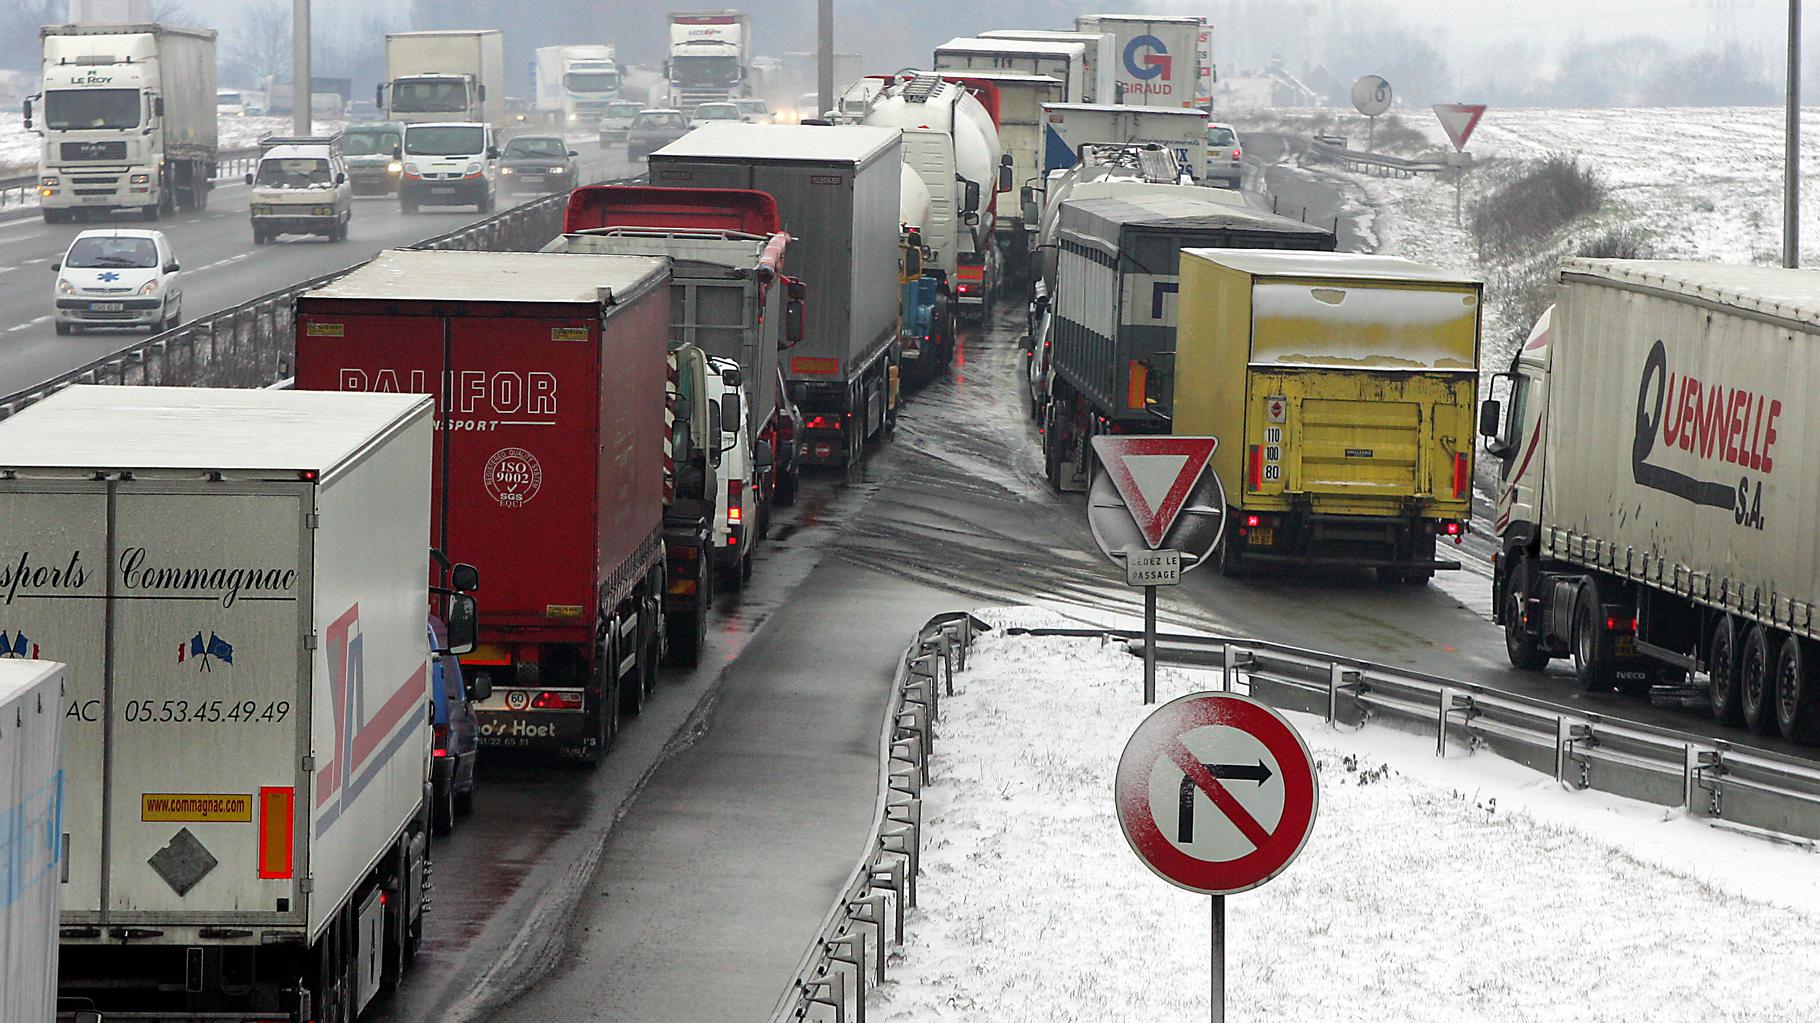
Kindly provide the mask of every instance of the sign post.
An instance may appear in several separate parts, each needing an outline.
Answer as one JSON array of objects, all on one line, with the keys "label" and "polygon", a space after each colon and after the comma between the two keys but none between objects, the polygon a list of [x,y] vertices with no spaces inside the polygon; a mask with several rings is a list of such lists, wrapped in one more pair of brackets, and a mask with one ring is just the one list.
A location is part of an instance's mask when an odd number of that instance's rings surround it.
[{"label": "sign post", "polygon": [[1434,104],[1433,109],[1457,152],[1448,155],[1447,164],[1454,172],[1456,187],[1456,225],[1461,224],[1463,196],[1463,182],[1465,170],[1471,166],[1471,154],[1465,152],[1465,147],[1478,123],[1487,108],[1485,104],[1455,104]]},{"label": "sign post", "polygon": [[1230,693],[1208,692],[1187,695],[1162,706],[1137,727],[1120,757],[1115,778],[1115,806],[1121,828],[1135,855],[1158,876],[1183,889],[1211,896],[1211,1020],[1223,1023],[1225,1004],[1225,897],[1261,886],[1281,873],[1303,848],[1318,810],[1318,778],[1311,753],[1297,732],[1277,711],[1248,697]]},{"label": "sign post", "polygon": [[1144,704],[1155,703],[1156,630],[1157,586],[1179,585],[1182,573],[1206,561],[1224,533],[1225,497],[1217,475],[1208,469],[1208,463],[1217,446],[1217,438],[1168,436],[1107,436],[1092,437],[1093,450],[1103,470],[1095,475],[1088,497],[1089,525],[1101,550],[1110,559],[1125,566],[1127,584],[1144,589]]},{"label": "sign post", "polygon": [[1393,97],[1391,86],[1383,77],[1375,75],[1366,75],[1355,81],[1351,91],[1351,97],[1356,109],[1368,117],[1368,134],[1367,151],[1371,151],[1375,143],[1375,118],[1390,109]]}]

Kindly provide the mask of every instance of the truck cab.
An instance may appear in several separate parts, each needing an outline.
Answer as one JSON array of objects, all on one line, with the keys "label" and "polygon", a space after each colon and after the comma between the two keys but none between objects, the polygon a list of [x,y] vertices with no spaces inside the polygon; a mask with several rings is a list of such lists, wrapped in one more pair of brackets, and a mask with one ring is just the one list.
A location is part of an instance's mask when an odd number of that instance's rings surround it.
[{"label": "truck cab", "polygon": [[353,189],[341,149],[341,136],[294,138],[269,137],[261,141],[263,151],[255,171],[247,173],[244,180],[252,189],[249,206],[254,244],[267,244],[282,234],[315,234],[333,242],[345,240],[351,220]]}]

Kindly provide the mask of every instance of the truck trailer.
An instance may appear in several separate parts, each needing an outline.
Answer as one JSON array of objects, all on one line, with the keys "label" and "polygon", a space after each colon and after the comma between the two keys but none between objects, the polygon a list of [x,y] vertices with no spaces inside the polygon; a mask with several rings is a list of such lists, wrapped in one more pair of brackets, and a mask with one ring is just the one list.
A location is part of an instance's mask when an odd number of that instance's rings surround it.
[{"label": "truck trailer", "polygon": [[1044,104],[1042,108],[1044,132],[1042,169],[1045,175],[1074,166],[1083,145],[1158,144],[1173,150],[1179,165],[1196,173],[1207,166],[1207,119],[1201,111],[1175,108],[1101,104]]},{"label": "truck trailer", "polygon": [[597,764],[617,736],[621,710],[636,714],[655,685],[664,587],[663,456],[670,273],[662,258],[544,253],[387,250],[345,277],[299,296],[296,315],[297,387],[311,390],[428,392],[436,395],[438,440],[430,465],[436,501],[426,530],[436,548],[461,551],[487,575],[488,614],[476,650],[461,659],[464,678],[484,678],[492,695],[476,705],[483,745],[557,750]]},{"label": "truck trailer", "polygon": [[1526,670],[1566,657],[1582,687],[1636,691],[1699,680],[1716,718],[1798,741],[1817,742],[1820,564],[1811,517],[1815,502],[1813,463],[1803,456],[1813,427],[1806,396],[1820,392],[1820,287],[1802,270],[1683,262],[1570,259],[1561,264],[1555,307],[1543,316],[1482,409],[1480,427],[1498,464],[1494,614],[1505,630],[1509,661]]},{"label": "truck trailer", "polygon": [[1265,212],[1228,206],[1211,198],[1167,186],[1164,194],[1068,200],[1060,208],[1049,359],[1051,378],[1043,434],[1046,472],[1057,490],[1085,489],[1093,436],[1105,433],[1170,433],[1168,376],[1178,352],[1179,252],[1186,247],[1216,245],[1236,248],[1332,251],[1335,237],[1325,230]]},{"label": "truck trailer", "polygon": [[1210,93],[1212,68],[1201,65],[1205,17],[1192,15],[1174,16],[1136,14],[1099,14],[1078,16],[1075,20],[1077,32],[1110,34],[1113,39],[1112,94],[1102,102],[1201,109],[1196,96]]},{"label": "truck trailer", "polygon": [[783,228],[792,236],[791,265],[802,268],[810,299],[803,341],[790,350],[784,369],[806,421],[799,448],[808,464],[858,465],[866,441],[895,426],[900,298],[898,213],[901,184],[901,133],[895,129],[866,126],[778,126],[717,124],[697,129],[650,156],[651,182],[664,187],[741,189],[767,193],[775,199]]},{"label": "truck trailer", "polygon": [[0,988],[0,1019],[47,1023],[56,1017],[59,950],[59,897],[63,826],[61,737],[68,669],[60,663],[32,659],[32,637],[27,633],[22,652],[15,653],[13,636],[0,636],[0,700],[0,823],[0,864],[5,864],[5,886],[0,888]]},{"label": "truck trailer", "polygon": [[[431,743],[428,639],[431,404],[422,397],[76,385],[0,423],[0,562],[31,569],[32,586],[10,595],[6,625],[41,653],[69,662],[65,732],[60,997],[116,1020],[352,1020],[381,989],[396,984],[421,940],[427,896]],[[452,643],[471,641],[472,601],[449,618]]]},{"label": "truck trailer", "polygon": [[1042,43],[1075,43],[1083,46],[1082,63],[1084,74],[1079,102],[1109,104],[1114,102],[1114,71],[1118,57],[1114,49],[1116,40],[1110,32],[1079,32],[1012,29],[982,31],[977,35],[979,39],[1008,39]]},{"label": "truck trailer", "polygon": [[389,33],[386,37],[386,80],[376,87],[375,102],[385,119],[405,123],[482,122],[500,126],[504,125],[506,93],[503,36],[498,29]]},{"label": "truck trailer", "polygon": [[24,101],[24,126],[42,135],[39,159],[39,202],[44,221],[61,224],[90,211],[135,210],[145,221],[155,221],[164,213],[205,208],[217,158],[217,139],[215,31],[154,24],[58,24],[41,27],[42,73],[40,94]]},{"label": "truck trailer", "polygon": [[1436,557],[1437,539],[1461,541],[1470,524],[1474,446],[1469,439],[1476,394],[1482,285],[1477,281],[1395,257],[1329,252],[1279,252],[1226,248],[1184,250],[1180,262],[1180,312],[1173,388],[1172,433],[1221,438],[1211,463],[1227,494],[1226,536],[1219,555],[1222,574],[1239,576],[1252,564],[1375,568],[1381,580],[1424,585],[1437,569],[1460,568],[1459,561]]}]

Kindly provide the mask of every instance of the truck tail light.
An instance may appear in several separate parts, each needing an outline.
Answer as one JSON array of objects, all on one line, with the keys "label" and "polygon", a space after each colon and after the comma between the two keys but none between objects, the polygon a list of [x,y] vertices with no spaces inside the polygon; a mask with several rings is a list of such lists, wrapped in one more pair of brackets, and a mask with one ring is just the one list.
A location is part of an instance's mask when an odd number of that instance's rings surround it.
[{"label": "truck tail light", "polygon": [[964,283],[957,285],[957,292],[960,294],[970,294],[973,286]]},{"label": "truck tail light", "polygon": [[1630,634],[1635,634],[1638,622],[1635,616],[1627,616],[1608,615],[1606,622],[1607,631]]},{"label": "truck tail light", "polygon": [[1250,514],[1245,517],[1244,525],[1248,527],[1257,527],[1261,525],[1262,520],[1260,516],[1256,514]]},{"label": "truck tail light", "polygon": [[805,429],[809,430],[826,429],[838,430],[842,428],[841,418],[816,415],[809,419],[805,425]]},{"label": "truck tail light", "polygon": [[262,787],[259,794],[259,837],[258,876],[263,879],[290,879],[293,874],[294,789],[290,787]]},{"label": "truck tail light", "polygon": [[579,692],[560,692],[544,691],[538,693],[531,702],[530,707],[537,710],[580,710],[583,706],[583,695]]},{"label": "truck tail light", "polygon": [[1249,445],[1247,488],[1253,491],[1261,489],[1263,470],[1263,450],[1262,445]]},{"label": "truck tail light", "polygon": [[449,726],[445,724],[434,724],[433,729],[433,756],[437,758],[445,758],[448,754],[448,744]]},{"label": "truck tail light", "polygon": [[1462,534],[1462,525],[1457,521],[1450,521],[1443,523],[1443,531],[1445,535],[1458,537]]},{"label": "truck tail light", "polygon": [[1128,365],[1127,400],[1127,409],[1141,409],[1146,407],[1147,375],[1147,364],[1138,360],[1129,360]]},{"label": "truck tail light", "polygon": [[743,522],[743,508],[741,504],[744,482],[736,479],[727,481],[727,497],[728,503],[727,518],[729,525],[735,525]]},{"label": "truck tail light", "polygon": [[1468,457],[1463,451],[1455,454],[1454,462],[1453,489],[1455,499],[1460,499],[1466,496],[1470,477]]}]

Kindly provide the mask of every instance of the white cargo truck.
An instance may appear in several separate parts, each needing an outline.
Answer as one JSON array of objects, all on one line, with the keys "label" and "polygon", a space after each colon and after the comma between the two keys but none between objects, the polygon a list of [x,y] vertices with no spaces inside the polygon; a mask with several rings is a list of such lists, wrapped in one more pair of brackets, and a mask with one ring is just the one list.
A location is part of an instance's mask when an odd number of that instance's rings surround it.
[{"label": "white cargo truck", "polygon": [[1196,172],[1207,165],[1207,119],[1199,110],[1108,104],[1047,104],[1043,105],[1044,139],[1043,174],[1072,167],[1078,160],[1082,145],[1160,144],[1174,151],[1179,165]]},{"label": "white cargo truck", "polygon": [[701,103],[723,101],[750,95],[749,78],[751,24],[748,14],[737,10],[672,12],[668,17],[669,37],[668,55],[664,67],[670,91],[670,105],[690,115]]},{"label": "white cargo truck", "polygon": [[1201,33],[1205,30],[1205,17],[1131,14],[1096,14],[1076,17],[1076,31],[1109,34],[1113,37],[1113,93],[1105,102],[1195,109],[1202,76],[1200,62]]},{"label": "white cargo truck", "polygon": [[408,123],[445,122],[481,122],[503,126],[506,94],[503,37],[499,30],[451,30],[396,33],[386,35],[386,81],[377,86],[375,101],[386,120]]},{"label": "white cargo truck", "polygon": [[[421,939],[427,872],[431,734],[427,629],[432,400],[421,395],[74,386],[0,423],[0,596],[11,632],[70,665],[65,723],[61,994],[122,1020],[352,1020],[381,987],[395,983]],[[472,599],[449,597],[452,646],[472,641]]]},{"label": "white cargo truck", "polygon": [[49,1023],[56,1014],[58,959],[58,907],[62,836],[62,773],[60,755],[66,669],[62,664],[32,659],[33,638],[26,632],[20,638],[0,629],[0,979],[0,1020]]},{"label": "white cargo truck", "polygon": [[24,100],[24,126],[41,134],[39,198],[43,219],[51,223],[67,222],[85,211],[137,210],[147,222],[179,209],[193,210],[205,207],[217,156],[215,32],[155,24],[72,24],[41,27],[42,69],[41,92]]},{"label": "white cargo truck", "polygon": [[1812,404],[1820,393],[1820,282],[1809,271],[1700,263],[1570,259],[1561,266],[1555,307],[1544,315],[1481,410],[1480,431],[1499,462],[1495,524],[1500,551],[1493,580],[1496,618],[1505,628],[1509,659],[1520,668],[1540,668],[1552,657],[1568,658],[1585,688],[1639,691],[1698,678],[1717,717],[1796,740],[1815,741],[1820,708],[1820,535],[1812,525],[1820,484],[1811,451],[1820,423]]},{"label": "white cargo truck", "polygon": [[563,130],[590,128],[596,125],[606,108],[620,98],[621,74],[614,47],[602,45],[563,45],[537,48],[535,56],[535,108]]},{"label": "white cargo truck", "polygon": [[935,70],[964,72],[970,69],[1012,72],[1035,76],[1052,76],[1063,82],[1063,94],[1058,100],[1068,102],[1083,102],[1088,91],[1087,44],[1077,41],[1048,41],[1001,38],[956,37],[938,46],[933,53]]},{"label": "white cargo truck", "polygon": [[1109,32],[1078,32],[1011,29],[980,31],[978,39],[1010,39],[1046,43],[1078,43],[1084,46],[1083,65],[1085,72],[1080,101],[1086,103],[1112,103],[1114,95],[1114,70],[1119,58],[1115,50],[1116,40]]}]

